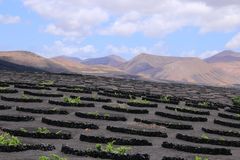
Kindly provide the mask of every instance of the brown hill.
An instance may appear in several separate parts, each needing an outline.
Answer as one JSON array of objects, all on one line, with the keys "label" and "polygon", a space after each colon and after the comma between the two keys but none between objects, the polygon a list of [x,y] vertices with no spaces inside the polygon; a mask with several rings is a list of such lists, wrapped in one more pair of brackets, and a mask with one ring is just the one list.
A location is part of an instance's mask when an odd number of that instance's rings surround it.
[{"label": "brown hill", "polygon": [[0,61],[0,70],[12,71],[25,72],[44,72],[44,71],[33,67],[29,67],[25,66],[12,63],[7,61],[1,60]]},{"label": "brown hill", "polygon": [[126,63],[126,60],[118,56],[114,55],[109,55],[109,56],[97,58],[93,58],[87,59],[82,61],[83,64],[94,65],[104,65],[116,67],[124,63],[125,61]]},{"label": "brown hill", "polygon": [[224,62],[226,63],[222,62],[211,64],[216,68],[221,68],[224,72],[229,74],[233,77],[235,77],[240,80],[240,60],[239,62],[235,61],[237,62]]},{"label": "brown hill", "polygon": [[170,57],[161,56],[146,54],[147,53],[143,53],[138,55],[129,61],[121,65],[119,68],[129,73],[133,74],[137,74],[142,72],[145,71],[152,69],[161,67],[165,65],[173,62],[177,60],[182,58]]},{"label": "brown hill", "polygon": [[120,70],[116,68],[110,66],[100,65],[89,65],[83,64],[75,59],[70,58],[62,56],[58,57],[55,57],[50,60],[52,60],[56,63],[63,66],[68,70],[72,72],[79,73],[90,73],[103,74],[110,73],[108,74],[116,73],[123,74],[123,71]]},{"label": "brown hill", "polygon": [[156,80],[162,80],[160,79],[178,81],[182,82],[201,83],[209,84],[226,85],[239,82],[239,80],[229,74],[225,71],[219,68],[207,63],[202,60],[198,58],[171,57],[159,56],[147,54],[140,54],[131,60],[120,67],[122,69],[126,71],[127,73],[140,75],[146,78]]},{"label": "brown hill", "polygon": [[[49,59],[42,57],[30,52],[20,51],[10,51],[6,52],[0,52],[0,68],[17,70],[17,68],[22,68],[22,70],[37,71],[82,73],[106,75],[117,76],[117,75],[141,77],[147,79],[160,81],[164,80],[168,80],[182,82],[186,82],[202,84],[223,85],[240,84],[240,62],[232,57],[240,58],[237,52],[224,51],[204,61],[198,58],[182,57],[173,57],[161,56],[146,54],[141,54],[128,61],[121,64],[117,67],[113,67],[113,61],[105,64],[97,64],[94,62],[97,58],[91,62],[96,64],[82,64],[84,63],[81,59],[63,56],[56,57]],[[101,61],[101,57],[99,63],[106,62],[108,61]]]},{"label": "brown hill", "polygon": [[211,63],[226,62],[233,62],[240,61],[240,54],[239,52],[235,52],[230,50],[226,50],[224,51],[219,53],[213,56],[206,59],[205,60],[206,62]]},{"label": "brown hill", "polygon": [[23,51],[3,51],[1,52],[0,53],[0,60],[4,60],[5,61],[23,66],[31,67],[51,72],[70,72],[67,70],[62,66],[54,62],[53,61],[35,54],[31,52]]}]

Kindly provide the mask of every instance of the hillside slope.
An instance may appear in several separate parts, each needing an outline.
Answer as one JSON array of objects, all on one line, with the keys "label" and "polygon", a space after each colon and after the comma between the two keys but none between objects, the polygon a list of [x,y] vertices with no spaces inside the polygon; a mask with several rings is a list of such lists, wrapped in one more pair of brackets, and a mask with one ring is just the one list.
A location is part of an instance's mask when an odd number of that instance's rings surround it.
[{"label": "hillside slope", "polygon": [[42,57],[34,53],[25,51],[3,51],[5,52],[0,52],[0,60],[2,60],[16,64],[23,66],[36,68],[38,69],[47,71],[52,72],[70,72],[62,66],[49,59]]},{"label": "hillside slope", "polygon": [[114,55],[109,55],[109,56],[97,58],[94,58],[83,60],[82,64],[83,62],[83,64],[94,65],[106,65],[116,67],[124,63],[125,62],[127,61],[122,58],[118,56]]},{"label": "hillside slope", "polygon": [[111,66],[101,65],[90,65],[82,64],[81,62],[74,59],[63,57],[55,57],[50,60],[52,60],[56,63],[63,66],[68,70],[75,73],[95,73],[100,74],[107,73],[111,74],[112,73],[122,73],[120,74],[124,73],[120,70]]},{"label": "hillside slope", "polygon": [[206,62],[211,63],[226,62],[233,62],[240,61],[240,54],[239,52],[229,51],[231,50],[227,50],[223,51],[217,54],[206,59],[205,60]]},{"label": "hillside slope", "polygon": [[0,70],[13,71],[25,72],[23,71],[32,72],[44,72],[44,71],[33,67],[29,67],[16,64],[6,61],[2,60],[0,60]]},{"label": "hillside slope", "polygon": [[149,79],[158,80],[165,79],[163,80],[168,80],[184,82],[212,84],[225,85],[235,83],[239,83],[240,81],[235,77],[218,67],[209,64],[198,58],[169,57],[159,56],[147,54],[141,54],[128,62],[121,66],[121,69],[125,70],[128,74],[136,74]]}]

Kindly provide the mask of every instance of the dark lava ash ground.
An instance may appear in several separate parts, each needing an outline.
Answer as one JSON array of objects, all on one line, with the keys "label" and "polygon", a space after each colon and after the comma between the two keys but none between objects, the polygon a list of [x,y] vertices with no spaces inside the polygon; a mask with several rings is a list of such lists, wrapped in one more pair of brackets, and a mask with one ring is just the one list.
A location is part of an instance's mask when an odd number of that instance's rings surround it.
[{"label": "dark lava ash ground", "polygon": [[[160,160],[164,157],[180,157],[187,160],[194,160],[195,156],[207,157],[210,160],[236,160],[240,159],[240,118],[238,119],[240,111],[237,107],[232,105],[231,98],[240,94],[240,89],[171,83],[160,83],[135,80],[86,75],[46,74],[48,73],[21,73],[1,71],[0,78],[2,88],[10,90],[17,90],[17,93],[0,93],[1,98],[0,103],[0,121],[1,133],[4,129],[17,130],[24,128],[31,132],[39,127],[46,127],[53,132],[60,131],[71,135],[71,139],[48,139],[39,137],[37,138],[17,136],[26,144],[41,144],[41,143],[54,145],[56,149],[52,151],[31,150],[18,152],[0,152],[0,160],[37,160],[39,156],[54,153],[72,160],[84,159],[82,160],[102,159],[97,158],[65,154],[60,151],[63,144],[78,150],[94,150],[96,143],[87,142],[80,139],[80,135],[100,137],[110,137],[129,140],[132,139],[145,140],[151,144],[150,146],[140,145],[130,145],[131,149],[128,153],[133,155],[138,153],[149,155],[150,160]],[[91,101],[82,100],[82,103],[93,103],[95,107],[81,107],[50,104],[48,100],[63,102],[61,95],[69,97],[69,96],[92,97]],[[88,127],[72,128],[43,123],[42,118],[49,119],[55,121],[90,124],[95,126],[95,128]],[[157,107],[139,106],[133,106],[126,104],[129,101],[126,97],[138,98],[152,98],[151,104],[157,104]],[[85,118],[74,115],[76,112],[89,113],[102,115],[103,119],[107,117],[123,117],[126,121],[121,120],[119,121]],[[34,120],[28,121],[8,121],[1,117],[6,115],[15,117],[30,116],[34,117]],[[159,96],[164,96],[167,95],[171,96],[173,101],[179,101],[179,104],[173,104],[156,102],[153,100],[160,100]],[[42,102],[16,102],[23,97],[24,91],[29,91],[27,97],[43,100]],[[130,130],[137,130],[136,134],[116,132],[111,131],[108,126],[122,128]],[[103,107],[104,105],[115,107],[117,106],[124,110],[125,112],[110,110]],[[163,142],[173,143],[175,145],[179,144],[183,146],[169,148],[163,147]],[[224,135],[208,133],[203,128],[216,131],[226,131]],[[130,113],[125,111],[134,110],[147,110],[146,114]],[[69,114],[61,114],[54,112],[56,114],[46,114],[48,109],[49,112],[65,110]],[[54,81],[54,84],[38,84],[43,80],[49,80]],[[199,149],[187,148],[185,146],[200,147],[204,154],[198,153]],[[102,99],[110,99],[112,102],[100,102],[96,101],[97,98]],[[231,123],[231,126],[217,123],[216,120]],[[201,101],[207,102],[207,106],[200,107],[194,105],[200,105]],[[160,132],[168,136],[153,136],[153,133],[160,133]],[[183,124],[192,127],[192,129],[183,129]],[[31,109],[37,113],[26,112],[27,109]],[[156,114],[156,112],[167,113],[161,116]],[[186,106],[186,102],[193,102],[192,105]],[[18,98],[14,100],[7,100],[3,98]],[[20,107],[25,109],[25,111],[16,110]],[[224,117],[218,114],[223,113],[229,117]],[[139,134],[143,132],[146,134],[149,132],[148,136]],[[223,151],[215,151],[219,148],[225,149]],[[38,96],[29,95],[29,92],[33,94],[38,94]],[[153,122],[156,124],[146,124],[146,122]],[[223,155],[221,154],[231,153],[231,155]],[[4,106],[9,106],[12,108],[4,108]],[[173,125],[180,127],[174,129]],[[59,91],[64,88],[66,91]],[[186,136],[179,136],[179,133]],[[210,151],[206,148],[213,149]],[[233,112],[229,112],[231,108]],[[45,113],[39,113],[41,111]]]}]

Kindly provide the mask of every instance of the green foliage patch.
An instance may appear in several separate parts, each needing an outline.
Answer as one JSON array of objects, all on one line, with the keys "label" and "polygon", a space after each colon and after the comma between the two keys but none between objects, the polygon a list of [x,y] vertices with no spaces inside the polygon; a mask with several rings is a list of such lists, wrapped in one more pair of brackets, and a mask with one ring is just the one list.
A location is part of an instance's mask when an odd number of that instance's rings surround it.
[{"label": "green foliage patch", "polygon": [[8,133],[4,133],[0,135],[0,145],[7,146],[17,146],[22,144],[22,143],[17,137],[13,136]]},{"label": "green foliage patch", "polygon": [[129,147],[122,146],[118,147],[115,147],[114,144],[115,141],[113,141],[108,143],[107,143],[105,147],[104,146],[100,144],[96,144],[95,148],[99,151],[101,151],[111,153],[117,154],[124,155],[130,150],[132,149]]},{"label": "green foliage patch", "polygon": [[80,104],[81,102],[81,101],[80,97],[72,98],[68,97],[64,97],[64,102],[72,104]]},{"label": "green foliage patch", "polygon": [[146,100],[143,100],[142,98],[140,99],[131,99],[127,102],[131,103],[135,103],[146,104],[150,104],[150,101]]},{"label": "green foliage patch", "polygon": [[232,98],[232,101],[234,105],[239,106],[240,106],[240,96],[234,96],[236,97]]},{"label": "green foliage patch", "polygon": [[50,156],[41,156],[40,155],[39,160],[67,160],[67,158],[64,158],[59,156],[55,154],[51,154]]}]

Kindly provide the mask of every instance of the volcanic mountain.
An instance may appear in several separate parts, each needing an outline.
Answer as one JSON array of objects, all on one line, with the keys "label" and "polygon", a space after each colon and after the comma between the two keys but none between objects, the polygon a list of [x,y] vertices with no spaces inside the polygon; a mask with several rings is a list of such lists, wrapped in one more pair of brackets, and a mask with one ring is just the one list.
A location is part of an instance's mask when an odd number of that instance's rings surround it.
[{"label": "volcanic mountain", "polygon": [[106,65],[116,67],[124,63],[125,61],[126,63],[126,60],[116,55],[109,55],[109,56],[97,58],[93,58],[87,59],[82,62],[83,64],[94,65]]},{"label": "volcanic mountain", "polygon": [[136,74],[149,79],[156,80],[160,80],[160,79],[176,81],[184,82],[188,82],[202,84],[220,84],[220,85],[224,84],[228,84],[238,82],[236,78],[231,77],[228,73],[221,69],[205,62],[198,58],[175,57],[159,56],[147,54],[140,54],[131,60],[123,64],[120,68],[130,74]]},{"label": "volcanic mountain", "polygon": [[14,71],[21,72],[26,72],[24,71],[31,72],[43,72],[45,71],[36,68],[30,67],[25,66],[12,63],[7,61],[1,60],[0,61],[0,70]]},{"label": "volcanic mountain", "polygon": [[227,62],[234,62],[239,61],[240,63],[240,53],[238,52],[234,52],[229,50],[225,50],[225,51],[219,53],[213,56],[206,59],[205,60],[206,62],[211,63]]},{"label": "volcanic mountain", "polygon": [[63,66],[64,67],[68,70],[75,73],[87,73],[104,74],[115,74],[113,73],[120,74],[125,74],[119,69],[111,66],[105,65],[100,65],[102,64],[96,65],[91,65],[83,64],[81,60],[77,58],[68,57],[62,56],[58,56],[60,57],[55,57],[51,58],[51,60],[58,64]]},{"label": "volcanic mountain", "polygon": [[62,66],[49,59],[42,57],[34,53],[25,51],[3,51],[1,52],[0,53],[0,60],[1,60],[15,64],[27,67],[34,68],[41,70],[52,72],[70,72]]},{"label": "volcanic mountain", "polygon": [[229,51],[224,51],[216,55],[203,60],[198,58],[188,57],[176,57],[152,55],[144,53],[140,54],[128,61],[126,61],[120,57],[113,55],[105,57],[82,60],[78,58],[72,57],[62,56],[50,58],[50,59],[39,56],[31,52],[21,51],[10,51],[6,52],[0,52],[0,65],[2,69],[12,68],[10,69],[18,68],[14,65],[21,67],[27,67],[26,70],[31,70],[35,69],[41,71],[56,72],[79,73],[95,74],[116,76],[118,75],[134,77],[157,81],[167,80],[181,82],[187,82],[200,84],[223,85],[240,84],[240,53]]}]

